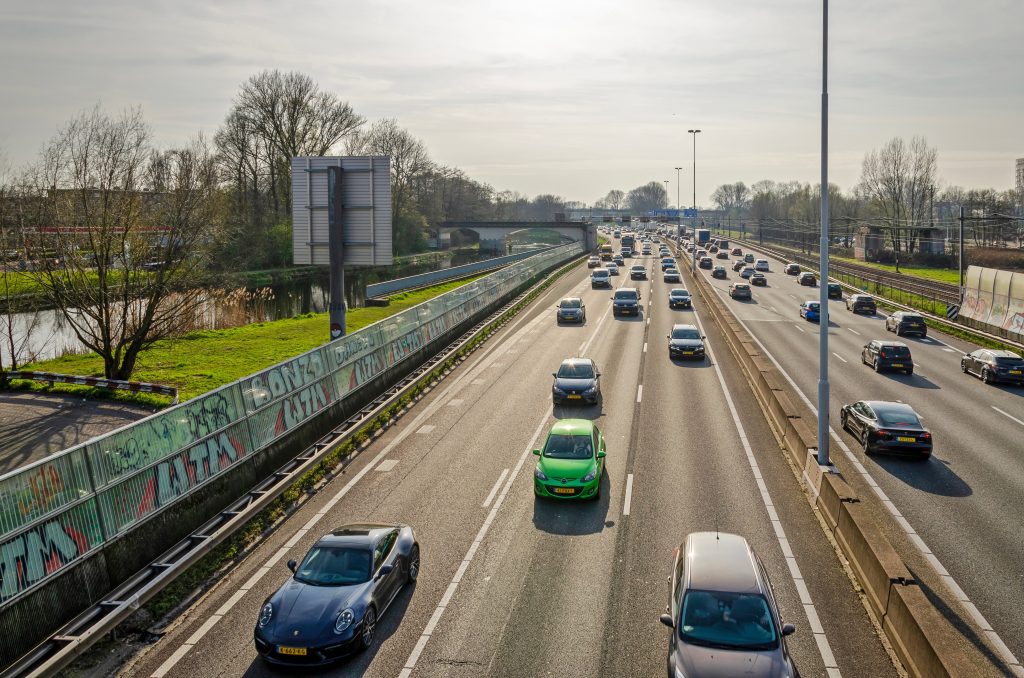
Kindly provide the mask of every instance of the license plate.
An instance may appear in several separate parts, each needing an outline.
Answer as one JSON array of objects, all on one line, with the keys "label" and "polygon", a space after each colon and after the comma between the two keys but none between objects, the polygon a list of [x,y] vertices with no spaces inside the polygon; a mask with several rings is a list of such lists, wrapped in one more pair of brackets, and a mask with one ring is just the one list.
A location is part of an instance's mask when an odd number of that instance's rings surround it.
[{"label": "license plate", "polygon": [[302,656],[307,656],[307,648],[294,647],[282,646],[278,646],[277,650],[279,654],[285,655]]},{"label": "license plate", "polygon": [[900,436],[896,438],[898,442],[914,443],[917,442],[917,438],[911,437]]},{"label": "license plate", "polygon": [[569,394],[568,399],[573,400],[578,400],[582,398],[582,396],[580,395],[570,395]]},{"label": "license plate", "polygon": [[902,368],[903,366],[903,364],[899,363],[892,363],[891,366],[893,367],[897,367]]},{"label": "license plate", "polygon": [[694,353],[693,351],[684,351],[683,350],[682,355],[692,356]]},{"label": "license plate", "polygon": [[572,488],[557,487],[553,489],[556,494],[574,494],[574,489]]},{"label": "license plate", "polygon": [[1008,372],[1009,374],[1018,375],[1022,374],[1022,371],[1020,370],[1009,370]]}]

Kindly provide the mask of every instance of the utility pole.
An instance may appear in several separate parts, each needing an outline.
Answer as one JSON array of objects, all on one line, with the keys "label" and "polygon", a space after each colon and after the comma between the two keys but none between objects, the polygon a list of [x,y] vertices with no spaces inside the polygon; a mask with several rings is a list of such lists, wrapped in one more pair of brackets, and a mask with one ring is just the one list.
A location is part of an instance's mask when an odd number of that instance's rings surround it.
[{"label": "utility pole", "polygon": [[829,315],[828,310],[828,273],[829,253],[828,249],[829,213],[828,174],[828,94],[827,90],[828,38],[828,0],[823,0],[823,48],[822,71],[821,120],[821,187],[820,191],[821,225],[819,252],[820,285],[819,294],[819,358],[817,450],[817,461],[820,466],[826,466],[830,464],[829,447],[829,382],[828,363],[829,359],[828,340]]},{"label": "utility pole", "polygon": [[677,231],[676,235],[677,237],[681,235],[681,212],[680,189],[680,177],[681,167],[675,167],[677,174],[677,204],[676,202],[677,210]]},{"label": "utility pole", "polygon": [[687,131],[693,136],[693,202],[691,206],[694,209],[696,209],[696,194],[695,181],[696,183],[695,144],[696,134],[702,131],[699,129],[691,129]]},{"label": "utility pole", "polygon": [[327,167],[328,189],[328,241],[330,270],[329,285],[329,300],[328,305],[330,329],[330,337],[332,341],[345,335],[346,324],[346,302],[344,290],[344,281],[343,218],[342,214],[344,209],[342,184],[343,170],[340,166]]},{"label": "utility pole", "polygon": [[962,304],[964,292],[964,223],[965,221],[964,208],[961,204],[959,208],[959,235],[958,258],[960,298]]}]

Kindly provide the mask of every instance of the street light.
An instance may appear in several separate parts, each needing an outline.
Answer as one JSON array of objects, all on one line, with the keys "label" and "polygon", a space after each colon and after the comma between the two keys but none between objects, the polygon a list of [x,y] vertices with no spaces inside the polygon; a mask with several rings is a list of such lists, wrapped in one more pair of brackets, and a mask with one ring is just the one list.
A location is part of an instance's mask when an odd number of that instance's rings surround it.
[{"label": "street light", "polygon": [[819,371],[818,390],[817,463],[822,466],[829,466],[829,382],[828,363],[829,359],[828,338],[829,314],[828,310],[829,230],[828,159],[828,93],[827,89],[828,17],[828,0],[823,0],[823,45],[821,111],[821,161],[820,214],[821,228],[819,250],[820,287],[819,294]]},{"label": "street light", "polygon": [[680,177],[681,167],[675,167],[677,174],[677,231],[676,235],[678,238],[681,234],[681,212],[680,189]]},{"label": "street light", "polygon": [[[693,141],[693,199],[692,208],[696,211],[696,171],[695,146],[696,134],[702,131],[699,129],[691,129],[687,131],[692,135]],[[691,242],[694,246],[693,252],[692,263],[693,270],[696,271],[696,245],[697,241],[696,234],[696,218],[694,217]]]}]

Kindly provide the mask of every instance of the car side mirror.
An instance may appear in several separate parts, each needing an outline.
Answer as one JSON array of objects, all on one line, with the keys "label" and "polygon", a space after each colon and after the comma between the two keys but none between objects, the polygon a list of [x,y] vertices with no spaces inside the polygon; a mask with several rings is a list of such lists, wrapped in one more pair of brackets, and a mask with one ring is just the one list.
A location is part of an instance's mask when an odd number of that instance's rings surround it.
[{"label": "car side mirror", "polygon": [[597,458],[604,458],[606,455],[606,451],[604,450],[599,450],[597,454]]},{"label": "car side mirror", "polygon": [[558,378],[557,377],[557,372],[553,372],[551,373],[552,377]]},{"label": "car side mirror", "polygon": [[601,375],[601,373],[600,372],[596,372],[596,377],[600,377]]},{"label": "car side mirror", "polygon": [[661,623],[670,628],[674,628],[673,617],[669,614],[661,614],[660,619]]},{"label": "car side mirror", "polygon": [[787,636],[793,634],[796,630],[796,625],[789,623],[785,623],[782,627],[782,635]]},{"label": "car side mirror", "polygon": [[394,566],[390,564],[384,564],[378,572],[377,578],[381,578],[389,574],[394,570]]},{"label": "car side mirror", "polygon": [[533,453],[536,456],[540,456],[541,452],[541,450],[539,449],[535,449],[534,448]]},{"label": "car side mirror", "polygon": [[666,338],[671,338],[671,337],[670,335],[666,335]]},{"label": "car side mirror", "polygon": [[294,573],[296,572],[297,564],[296,560],[292,559],[287,562],[287,565],[288,569]]}]

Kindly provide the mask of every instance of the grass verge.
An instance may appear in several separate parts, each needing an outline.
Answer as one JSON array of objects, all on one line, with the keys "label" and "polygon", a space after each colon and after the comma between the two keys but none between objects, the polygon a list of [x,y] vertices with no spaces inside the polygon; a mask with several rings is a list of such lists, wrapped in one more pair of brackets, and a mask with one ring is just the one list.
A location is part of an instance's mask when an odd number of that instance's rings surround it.
[{"label": "grass verge", "polygon": [[[190,333],[182,337],[157,341],[140,353],[133,379],[176,386],[183,401],[322,345],[328,333],[327,313],[301,315],[292,318],[220,330],[203,330]],[[390,306],[352,309],[346,315],[347,332],[352,332],[468,283],[482,276],[477,276],[391,296]],[[24,369],[31,369],[86,376],[103,376],[103,361],[93,353],[63,357],[26,365]],[[157,407],[169,405],[169,398],[147,394],[135,394],[68,385],[47,386],[30,382],[35,389],[92,397],[102,396]]]}]

